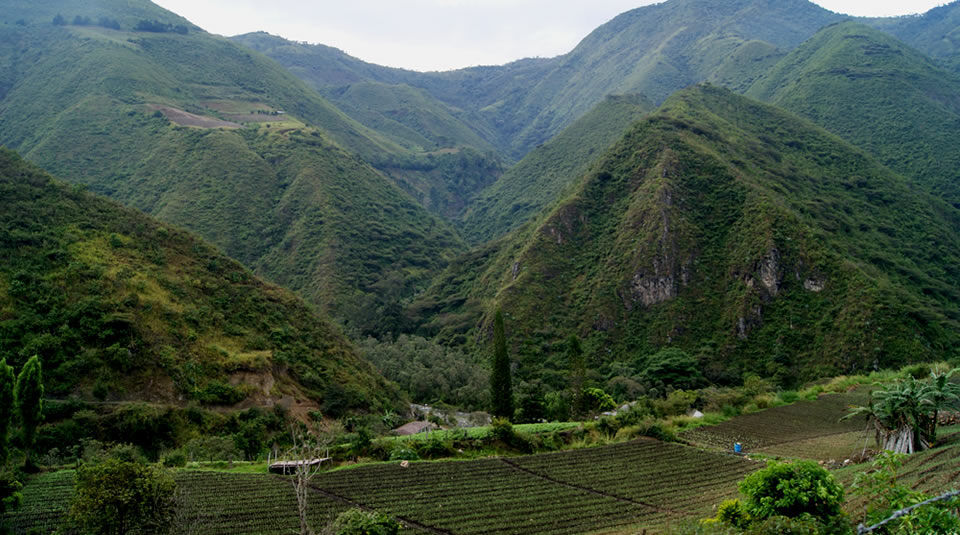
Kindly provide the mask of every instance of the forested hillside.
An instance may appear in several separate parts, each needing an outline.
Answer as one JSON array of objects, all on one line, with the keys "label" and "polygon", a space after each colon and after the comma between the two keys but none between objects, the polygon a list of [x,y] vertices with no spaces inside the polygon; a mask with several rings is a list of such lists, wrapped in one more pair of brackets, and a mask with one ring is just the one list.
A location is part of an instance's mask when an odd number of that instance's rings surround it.
[{"label": "forested hillside", "polygon": [[502,307],[519,362],[518,374],[525,379],[566,376],[565,337],[574,333],[585,339],[593,368],[601,373],[638,373],[648,364],[646,357],[665,347],[678,347],[693,355],[709,380],[724,382],[752,373],[776,377],[781,383],[955,354],[958,329],[958,269],[960,214],[833,135],[793,115],[715,87],[705,86],[677,93],[649,118],[641,121],[592,167],[569,197],[528,226],[454,264],[411,309],[425,332],[450,340],[466,334],[485,344],[493,308]]},{"label": "forested hillside", "polygon": [[35,354],[41,358],[48,397],[114,401],[135,400],[185,405],[189,403],[226,406],[270,406],[284,398],[299,400],[334,415],[357,409],[367,410],[396,407],[402,396],[361,358],[339,329],[288,291],[262,281],[248,270],[190,234],[55,180],[6,149],[0,151],[0,356],[16,367]]},{"label": "forested hillside", "polygon": [[[379,332],[379,322],[363,318],[396,306],[394,300],[412,294],[463,245],[452,230],[366,162],[407,153],[405,149],[351,119],[271,60],[191,26],[163,28],[180,20],[146,1],[100,3],[96,9],[81,1],[60,0],[31,11],[33,3],[9,0],[3,17],[23,17],[0,27],[0,78],[9,82],[0,95],[0,142],[61,177],[195,232],[269,279],[284,284],[361,331]],[[70,20],[87,18],[96,21],[108,4],[120,29]],[[143,29],[136,20],[141,16],[162,26]],[[62,14],[65,24],[53,24],[51,12]]]},{"label": "forested hillside", "polygon": [[746,94],[802,115],[873,154],[885,165],[928,186],[934,193],[960,206],[960,129],[960,78],[934,65],[933,61],[886,34],[857,23],[844,23],[826,28],[785,57],[755,83]]}]

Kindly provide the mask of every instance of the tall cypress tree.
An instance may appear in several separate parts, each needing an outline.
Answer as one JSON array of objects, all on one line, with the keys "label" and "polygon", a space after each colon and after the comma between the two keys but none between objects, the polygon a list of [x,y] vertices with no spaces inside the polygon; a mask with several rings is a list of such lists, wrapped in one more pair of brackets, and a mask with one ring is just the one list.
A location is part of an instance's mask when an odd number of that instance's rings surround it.
[{"label": "tall cypress tree", "polygon": [[494,347],[491,378],[491,394],[492,412],[495,417],[511,418],[513,414],[513,403],[510,366],[506,343],[502,312],[498,309],[495,315],[493,339]]},{"label": "tall cypress tree", "polygon": [[574,416],[579,417],[583,416],[586,412],[584,396],[584,391],[586,379],[586,363],[581,344],[579,338],[575,335],[571,335],[567,341],[567,347],[566,354],[570,373],[571,403],[572,412]]},{"label": "tall cypress tree", "polygon": [[22,429],[22,434],[27,457],[27,464],[30,465],[30,451],[35,443],[36,433],[42,417],[44,389],[42,381],[41,363],[37,355],[33,355],[23,367],[17,379],[15,389],[16,409],[19,416]]},{"label": "tall cypress tree", "polygon": [[11,419],[13,414],[14,401],[15,377],[12,367],[8,366],[5,359],[0,361],[0,468],[6,462],[8,454],[8,437]]}]

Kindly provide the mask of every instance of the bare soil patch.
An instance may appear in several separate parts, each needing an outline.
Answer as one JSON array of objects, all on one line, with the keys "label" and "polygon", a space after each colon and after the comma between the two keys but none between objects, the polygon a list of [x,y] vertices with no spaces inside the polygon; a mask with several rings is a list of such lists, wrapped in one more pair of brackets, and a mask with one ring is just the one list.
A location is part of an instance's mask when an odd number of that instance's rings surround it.
[{"label": "bare soil patch", "polygon": [[237,123],[194,114],[168,106],[154,105],[150,105],[151,109],[159,111],[166,117],[177,125],[202,128],[239,128],[243,126]]}]

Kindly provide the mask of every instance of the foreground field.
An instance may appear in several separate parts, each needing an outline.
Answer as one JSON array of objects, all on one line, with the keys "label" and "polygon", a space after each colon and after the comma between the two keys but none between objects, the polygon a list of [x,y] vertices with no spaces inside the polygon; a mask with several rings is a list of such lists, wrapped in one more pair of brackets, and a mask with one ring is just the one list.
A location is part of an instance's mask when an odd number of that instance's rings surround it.
[{"label": "foreground field", "polygon": [[[683,439],[700,444],[699,448],[645,438],[608,446],[526,456],[463,461],[392,463],[359,466],[323,473],[313,480],[310,516],[315,529],[326,525],[339,513],[352,507],[377,510],[398,518],[405,526],[403,534],[473,535],[478,534],[567,534],[596,533],[613,534],[656,533],[684,521],[712,516],[715,504],[738,493],[736,483],[763,463],[728,453],[727,441],[740,440],[750,450],[776,456],[840,459],[850,447],[862,448],[866,437],[861,422],[837,422],[849,405],[862,403],[867,394],[854,391],[738,417],[719,425],[684,433]],[[289,480],[273,475],[184,470],[175,474],[181,494],[174,534],[289,534],[298,531],[295,498]],[[72,470],[39,476],[25,487],[23,508],[7,518],[14,533],[51,533],[63,527],[72,492]],[[960,426],[943,428],[937,448],[911,456],[902,470],[901,480],[933,495],[960,484]],[[866,464],[837,470],[838,477],[847,487]],[[854,518],[859,505],[854,498],[848,506]]]},{"label": "foreground field", "polygon": [[[310,511],[314,526],[325,526],[338,513],[353,506],[378,510],[398,518],[406,525],[405,533],[476,534],[484,533],[573,534],[620,527],[657,528],[680,520],[708,515],[713,504],[735,492],[735,482],[761,465],[744,458],[646,439],[610,446],[524,457],[455,462],[413,463],[404,469],[398,462],[323,473],[314,480]],[[297,528],[296,505],[289,481],[271,475],[186,471],[176,474],[182,497],[175,533],[246,534],[287,534]],[[44,475],[27,485],[24,507],[9,518],[14,533],[51,532],[62,526],[71,495],[72,471]]]}]

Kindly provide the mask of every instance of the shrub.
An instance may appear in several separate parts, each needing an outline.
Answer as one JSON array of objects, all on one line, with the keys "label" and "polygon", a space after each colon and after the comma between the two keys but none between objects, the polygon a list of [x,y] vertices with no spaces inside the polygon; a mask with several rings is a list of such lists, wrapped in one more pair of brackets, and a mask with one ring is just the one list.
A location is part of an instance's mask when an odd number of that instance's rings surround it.
[{"label": "shrub", "polygon": [[792,463],[771,462],[764,468],[746,477],[739,485],[739,489],[747,498],[745,509],[750,516],[761,521],[776,516],[783,516],[793,518],[809,515],[822,521],[830,520],[842,514],[841,508],[844,502],[844,492],[842,487],[827,470],[812,462],[805,461]]},{"label": "shrub", "polygon": [[164,466],[169,468],[186,466],[187,462],[187,455],[181,450],[175,450],[164,455],[163,464]]},{"label": "shrub", "polygon": [[739,528],[745,528],[750,522],[750,517],[739,498],[722,502],[718,507],[716,519],[724,523]]},{"label": "shrub", "polygon": [[333,535],[396,535],[401,527],[399,523],[383,513],[365,511],[354,508],[339,514],[332,527]]},{"label": "shrub", "polygon": [[402,460],[413,461],[420,460],[420,457],[417,452],[411,449],[405,448],[398,448],[393,450],[390,454],[389,459],[391,461],[404,461]]},{"label": "shrub", "polygon": [[691,390],[704,386],[705,380],[700,371],[700,367],[696,359],[678,348],[665,348],[650,357],[646,368],[643,372],[643,376],[650,386],[656,388],[663,393],[668,388]]},{"label": "shrub", "polygon": [[77,471],[74,487],[74,495],[69,514],[70,518],[86,532],[104,534],[143,532],[147,533],[162,532],[169,523],[173,513],[175,484],[173,478],[160,467],[115,459],[109,459],[98,465],[81,465]]}]

